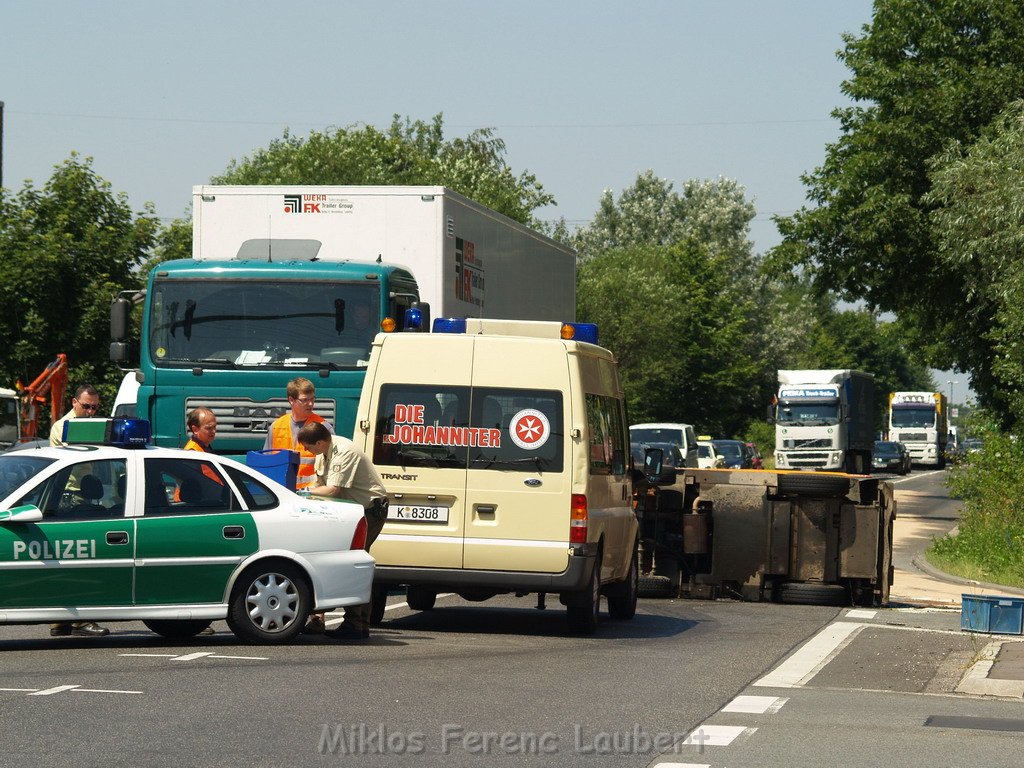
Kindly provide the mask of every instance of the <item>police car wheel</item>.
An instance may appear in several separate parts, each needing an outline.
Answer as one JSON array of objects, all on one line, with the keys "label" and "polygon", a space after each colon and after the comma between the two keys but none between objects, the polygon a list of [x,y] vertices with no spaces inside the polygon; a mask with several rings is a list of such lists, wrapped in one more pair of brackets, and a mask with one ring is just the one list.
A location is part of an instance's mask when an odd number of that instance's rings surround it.
[{"label": "police car wheel", "polygon": [[601,560],[600,555],[595,559],[590,582],[586,588],[577,593],[573,594],[567,604],[567,615],[570,631],[579,634],[591,634],[596,631],[600,604],[600,580]]},{"label": "police car wheel", "polygon": [[194,637],[211,624],[208,620],[144,620],[143,624],[154,633],[171,640],[180,640]]},{"label": "police car wheel", "polygon": [[299,634],[304,626],[311,608],[310,590],[300,569],[288,563],[274,561],[250,567],[240,576],[232,593],[227,622],[233,633],[241,639],[254,644],[275,644],[289,642]]},{"label": "police car wheel", "polygon": [[369,617],[369,623],[372,625],[378,625],[382,622],[386,608],[387,598],[390,591],[385,587],[374,584],[372,588],[371,593],[371,605]]}]

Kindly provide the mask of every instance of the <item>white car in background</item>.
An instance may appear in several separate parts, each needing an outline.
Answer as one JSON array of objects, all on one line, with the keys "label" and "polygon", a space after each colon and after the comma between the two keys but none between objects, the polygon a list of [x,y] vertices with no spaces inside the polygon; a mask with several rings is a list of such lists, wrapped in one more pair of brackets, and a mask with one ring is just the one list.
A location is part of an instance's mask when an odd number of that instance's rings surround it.
[{"label": "white car in background", "polygon": [[717,453],[716,449],[711,441],[698,440],[697,444],[698,454],[698,467],[704,469],[714,469],[723,468],[725,465],[724,457]]}]

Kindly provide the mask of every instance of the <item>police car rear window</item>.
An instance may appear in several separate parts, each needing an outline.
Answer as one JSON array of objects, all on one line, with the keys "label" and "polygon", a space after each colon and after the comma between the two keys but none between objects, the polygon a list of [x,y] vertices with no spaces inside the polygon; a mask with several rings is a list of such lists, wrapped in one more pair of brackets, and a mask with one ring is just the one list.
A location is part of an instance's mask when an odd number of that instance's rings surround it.
[{"label": "police car rear window", "polygon": [[563,405],[561,392],[548,390],[482,387],[433,386],[390,384],[381,387],[373,458],[375,464],[386,466],[491,469],[527,472],[561,472],[563,467]]}]

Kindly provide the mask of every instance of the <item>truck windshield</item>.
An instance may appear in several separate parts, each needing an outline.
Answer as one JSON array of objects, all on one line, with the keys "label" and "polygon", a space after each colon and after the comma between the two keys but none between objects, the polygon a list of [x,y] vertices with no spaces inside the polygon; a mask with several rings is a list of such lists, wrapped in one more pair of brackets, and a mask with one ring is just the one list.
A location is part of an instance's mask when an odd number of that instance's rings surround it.
[{"label": "truck windshield", "polygon": [[935,411],[934,407],[913,407],[907,408],[894,406],[891,415],[891,427],[901,427],[922,428],[935,426]]},{"label": "truck windshield", "polygon": [[327,364],[340,368],[365,367],[368,361],[371,342],[379,329],[380,312],[379,287],[376,283],[325,283],[321,281],[205,280],[168,280],[155,282],[150,308],[150,355],[155,366],[184,367],[198,364],[231,367],[311,367]]},{"label": "truck windshield", "polygon": [[839,423],[838,403],[803,403],[791,401],[783,401],[778,408],[777,424],[784,426],[817,426],[834,425]]}]

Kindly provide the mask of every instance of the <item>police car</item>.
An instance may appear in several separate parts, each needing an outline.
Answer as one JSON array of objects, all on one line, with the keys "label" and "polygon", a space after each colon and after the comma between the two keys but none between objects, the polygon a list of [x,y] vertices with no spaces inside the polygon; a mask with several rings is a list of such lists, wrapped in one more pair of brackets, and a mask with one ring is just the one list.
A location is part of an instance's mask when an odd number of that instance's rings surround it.
[{"label": "police car", "polygon": [[305,499],[237,461],[205,453],[149,447],[148,423],[130,419],[76,419],[68,422],[64,448],[40,447],[0,454],[0,623],[142,620],[150,630],[174,640],[194,636],[213,620],[224,619],[241,640],[263,644],[288,642],[300,632],[310,612],[369,602],[375,561],[363,548],[367,531],[362,508],[353,503]]}]

